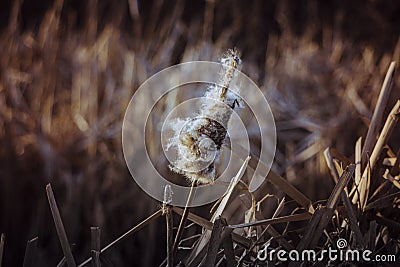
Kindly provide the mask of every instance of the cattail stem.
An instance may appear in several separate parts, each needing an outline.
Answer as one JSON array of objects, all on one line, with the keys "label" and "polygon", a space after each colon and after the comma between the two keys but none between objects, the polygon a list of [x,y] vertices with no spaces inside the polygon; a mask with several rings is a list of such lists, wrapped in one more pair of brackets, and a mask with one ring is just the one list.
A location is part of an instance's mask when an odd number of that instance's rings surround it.
[{"label": "cattail stem", "polygon": [[193,191],[194,188],[196,184],[196,181],[193,181],[191,187],[183,213],[181,219],[177,232],[174,243],[173,248],[173,257],[175,256],[178,249],[179,243],[182,237],[184,228],[186,223],[187,218],[189,213],[189,206],[192,199]]},{"label": "cattail stem", "polygon": [[173,235],[173,217],[171,209],[171,206],[167,205],[166,208],[165,213],[167,232],[167,267],[172,267],[173,265],[173,248],[174,244]]}]

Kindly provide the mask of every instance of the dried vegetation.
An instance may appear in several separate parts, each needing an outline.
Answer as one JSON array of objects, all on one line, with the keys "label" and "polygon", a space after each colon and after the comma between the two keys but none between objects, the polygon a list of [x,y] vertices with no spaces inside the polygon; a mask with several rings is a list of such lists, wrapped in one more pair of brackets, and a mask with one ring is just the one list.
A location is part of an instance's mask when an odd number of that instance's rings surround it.
[{"label": "dried vegetation", "polygon": [[[142,1],[88,1],[87,5],[55,0],[43,8],[43,16],[29,16],[32,4],[13,1],[0,37],[0,176],[0,231],[5,233],[0,240],[0,264],[32,266],[77,265],[90,255],[95,265],[112,266],[152,266],[182,262],[190,266],[234,266],[239,263],[249,267],[256,262],[256,253],[267,240],[275,248],[296,249],[334,247],[338,238],[345,238],[351,247],[367,248],[382,254],[395,254],[399,262],[400,218],[399,205],[400,145],[398,121],[399,113],[399,77],[392,62],[400,60],[400,43],[394,22],[399,5],[393,0],[393,11],[382,7],[381,1],[367,1],[357,14],[351,4],[331,4],[331,12],[312,1],[293,7],[283,0],[276,4],[255,1],[250,8],[228,1],[208,1],[191,5],[183,2],[156,1],[148,5]],[[187,210],[154,202],[135,185],[127,172],[121,150],[121,124],[128,101],[140,84],[157,71],[176,63],[192,60],[216,60],[224,49],[236,46],[242,50],[243,71],[259,84],[270,103],[277,123],[278,146],[273,169],[257,192],[250,193],[239,179],[250,174],[258,159],[254,155],[232,184],[229,191],[209,214],[210,206]],[[182,178],[169,172],[166,161],[158,159],[155,164],[174,181]],[[248,127],[248,131],[256,156],[259,137],[256,128]],[[156,154],[158,143],[149,144],[150,154]],[[352,25],[347,18],[351,13],[358,22]],[[178,221],[183,223],[174,244]],[[295,20],[295,9],[305,16]],[[151,209],[156,213],[136,224],[150,214]],[[164,214],[167,223],[158,218]],[[371,29],[365,29],[366,20]]]}]

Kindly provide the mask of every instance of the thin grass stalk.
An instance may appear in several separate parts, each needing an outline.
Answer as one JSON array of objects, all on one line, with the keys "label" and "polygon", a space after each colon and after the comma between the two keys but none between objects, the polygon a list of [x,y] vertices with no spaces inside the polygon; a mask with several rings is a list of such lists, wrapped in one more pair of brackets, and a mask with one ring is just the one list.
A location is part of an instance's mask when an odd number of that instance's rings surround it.
[{"label": "thin grass stalk", "polygon": [[178,249],[179,243],[182,237],[184,229],[189,212],[189,207],[192,200],[193,194],[193,190],[196,184],[196,181],[193,181],[191,186],[187,200],[187,202],[184,209],[177,231],[173,247],[173,253],[172,251],[173,258],[176,254]]},{"label": "thin grass stalk", "polygon": [[290,215],[274,218],[256,221],[254,222],[245,223],[232,225],[228,225],[229,228],[234,229],[248,227],[252,226],[265,225],[275,224],[291,222],[309,220],[312,216],[311,214],[307,213],[299,213],[301,214],[296,214]]},{"label": "thin grass stalk", "polygon": [[66,262],[66,258],[64,257],[63,257],[56,266],[58,267],[62,267],[65,266]]},{"label": "thin grass stalk", "polygon": [[[239,260],[238,264],[240,265],[247,256],[255,247],[257,245],[267,232],[270,233],[271,227],[273,230],[271,231],[275,233],[272,234],[277,234],[275,229],[273,228],[271,224],[270,224],[265,227],[265,228],[253,243],[249,249],[249,250],[244,252],[242,256]],[[277,208],[272,216],[272,219],[277,218],[284,208],[285,198],[283,198],[280,203],[279,203]]]},{"label": "thin grass stalk", "polygon": [[[124,240],[128,237],[132,235],[134,233],[140,230],[144,227],[146,226],[155,219],[162,215],[162,210],[160,209],[154,213],[147,218],[131,229],[110,243],[102,249],[101,248],[100,254],[104,253],[112,247]],[[82,267],[91,262],[92,258],[88,258],[88,259],[81,263],[78,267]]]},{"label": "thin grass stalk", "polygon": [[[213,225],[210,221],[190,212],[189,211],[188,218],[189,220],[208,230],[212,230]],[[252,242],[247,238],[236,233],[232,232],[232,237],[233,241],[239,244],[243,247],[247,249],[249,248]],[[182,209],[177,207],[173,207],[173,211],[180,215],[184,214]]]}]

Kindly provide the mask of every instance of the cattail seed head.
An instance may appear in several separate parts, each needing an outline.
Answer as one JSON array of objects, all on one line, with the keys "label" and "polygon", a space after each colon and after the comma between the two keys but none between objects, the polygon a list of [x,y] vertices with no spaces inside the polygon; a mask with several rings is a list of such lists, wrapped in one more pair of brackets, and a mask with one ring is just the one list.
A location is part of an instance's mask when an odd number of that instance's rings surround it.
[{"label": "cattail seed head", "polygon": [[183,175],[188,178],[191,182],[196,182],[202,184],[212,183],[215,179],[216,172],[215,167],[221,149],[226,139],[228,123],[232,114],[234,109],[241,106],[241,102],[236,89],[236,92],[229,90],[232,81],[236,75],[237,70],[240,65],[241,61],[237,50],[228,50],[221,59],[222,67],[219,83],[211,85],[208,87],[201,101],[201,108],[199,113],[191,118],[181,119],[174,120],[171,124],[174,134],[167,147],[175,147],[178,154],[177,160],[170,165],[170,169],[175,172]]}]

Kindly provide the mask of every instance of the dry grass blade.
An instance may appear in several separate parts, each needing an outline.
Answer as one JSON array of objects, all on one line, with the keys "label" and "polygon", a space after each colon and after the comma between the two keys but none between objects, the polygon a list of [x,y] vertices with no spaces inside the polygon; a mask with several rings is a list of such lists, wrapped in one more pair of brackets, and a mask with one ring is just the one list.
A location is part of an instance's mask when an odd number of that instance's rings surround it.
[{"label": "dry grass blade", "polygon": [[355,173],[355,184],[357,188],[361,180],[362,164],[361,165],[362,157],[362,137],[359,137],[356,143],[355,150],[355,162],[356,166]]},{"label": "dry grass blade", "polygon": [[327,202],[326,206],[330,209],[334,209],[337,205],[340,195],[347,185],[351,178],[355,170],[355,165],[351,163],[345,170],[334,189],[333,190]]},{"label": "dry grass blade", "polygon": [[400,148],[399,148],[396,155],[396,160],[391,170],[390,174],[393,176],[397,175],[399,173],[400,165]]},{"label": "dry grass blade", "polygon": [[[208,0],[199,2],[154,0],[102,1],[30,1],[1,1],[2,20],[0,66],[0,162],[1,166],[0,191],[0,232],[7,234],[7,244],[4,250],[3,265],[16,266],[22,264],[26,242],[32,231],[45,233],[44,242],[39,242],[35,259],[40,266],[50,266],[58,261],[59,239],[48,237],[46,217],[37,191],[52,176],[52,184],[63,188],[65,199],[57,198],[59,210],[70,242],[77,243],[76,250],[69,244],[77,264],[91,257],[87,266],[100,264],[122,266],[156,266],[168,250],[164,266],[186,260],[201,236],[206,244],[201,260],[205,259],[215,221],[222,214],[233,225],[308,212],[311,220],[272,225],[270,221],[263,225],[236,229],[225,227],[221,237],[224,252],[220,246],[216,260],[220,266],[232,265],[247,253],[242,265],[257,266],[257,252],[264,243],[277,250],[281,248],[289,251],[303,238],[307,239],[305,226],[313,225],[308,245],[313,242],[313,236],[334,212],[318,242],[318,250],[334,245],[336,236],[345,237],[351,247],[361,244],[361,235],[370,232],[362,238],[365,245],[369,242],[374,255],[389,251],[386,244],[400,242],[395,222],[400,222],[398,191],[400,158],[398,132],[379,149],[378,139],[391,106],[399,96],[400,77],[390,59],[400,59],[400,31],[394,11],[400,8],[400,1],[391,1],[391,6],[384,6],[378,1],[364,1],[362,9],[343,1],[326,7],[315,1],[304,1],[291,4],[287,1],[253,1],[251,9],[245,1],[222,1]],[[143,224],[139,223],[157,210],[147,209],[158,204],[128,178],[121,132],[126,106],[141,84],[158,71],[179,63],[200,60],[217,60],[222,48],[235,46],[244,52],[242,69],[257,85],[269,103],[254,110],[252,97],[232,104],[232,110],[238,104],[242,109],[237,114],[244,124],[245,134],[232,129],[231,142],[240,137],[248,140],[249,149],[263,161],[252,155],[242,181],[232,183],[225,197],[214,205],[219,208],[210,221],[211,214],[200,217],[194,213],[204,214],[206,207],[192,207],[188,210],[170,208],[161,220],[158,212]],[[129,154],[140,161],[145,152],[161,176],[172,183],[183,185],[184,181],[168,169],[164,141],[159,138],[164,129],[163,122],[172,117],[194,112],[197,107],[191,106],[181,114],[174,108],[194,97],[203,96],[202,92],[208,85],[197,83],[172,89],[157,100],[150,114],[144,114],[156,91],[151,90],[135,109],[141,118],[147,117],[145,131],[145,150],[131,150]],[[330,200],[334,207],[313,210],[331,194],[332,187],[324,185],[331,179],[322,151],[330,143],[344,156],[336,155],[333,148],[329,151],[334,163],[330,167],[335,184],[340,185],[340,178],[350,159],[356,164],[355,183],[365,194],[364,211],[349,202],[358,191],[346,195],[347,186]],[[96,221],[108,226],[100,230],[112,241],[134,227],[135,233],[101,253],[101,248],[110,243],[99,243],[100,232],[91,238],[97,245],[90,245],[89,229]],[[261,126],[257,110],[273,112],[276,128],[275,142],[263,142],[272,124]],[[228,163],[238,169],[248,156],[248,152],[234,158],[228,148],[222,151],[217,173]],[[271,167],[261,152],[270,145],[276,147],[275,159]],[[281,214],[271,199],[256,203],[266,195],[272,195],[278,199],[287,198]],[[375,147],[378,159],[364,180],[363,174]],[[137,127],[134,117],[132,140],[141,142],[143,127]],[[181,79],[174,75],[158,83],[164,89]],[[172,258],[174,237],[182,235],[179,239],[179,257]],[[152,179],[151,172],[138,163],[140,176]],[[236,194],[254,197],[249,208]],[[352,20],[370,21],[374,27],[359,27]],[[132,225],[121,230],[121,220]],[[64,257],[58,266],[66,266],[68,258]],[[183,222],[178,235],[176,229],[182,216]],[[32,207],[39,207],[39,212],[32,212]],[[242,86],[235,82],[231,89]],[[249,30],[249,26],[265,33]],[[367,177],[371,179],[369,193]],[[298,10],[305,14],[299,17]]]},{"label": "dry grass blade", "polygon": [[375,215],[375,219],[378,224],[384,225],[394,230],[395,232],[400,233],[400,223],[396,221],[389,219],[385,217],[381,214],[379,212]]},{"label": "dry grass blade", "polygon": [[[361,206],[364,210],[367,201],[369,190],[369,185],[367,177],[369,169],[373,169],[384,145],[387,143],[392,134],[393,130],[397,123],[399,117],[400,111],[400,100],[398,100],[395,105],[392,109],[388,117],[381,133],[371,155],[368,168],[365,169],[360,181],[359,191],[360,195],[359,198]],[[355,194],[352,200],[353,204],[356,204],[358,200],[358,194]]]},{"label": "dry grass blade", "polygon": [[0,237],[0,267],[2,266],[3,255],[5,242],[5,236],[3,232]]},{"label": "dry grass blade", "polygon": [[[197,215],[190,212],[188,214],[188,219],[193,222],[207,230],[209,230],[211,231],[213,227],[213,223],[212,223],[208,220],[202,217]],[[184,210],[178,207],[175,206],[172,208],[174,212],[181,216],[183,215]]]},{"label": "dry grass blade", "polygon": [[397,197],[400,197],[400,192],[395,192],[397,193],[390,194],[382,197],[374,201],[369,203],[365,208],[364,211],[367,211],[373,209],[378,209],[388,207],[393,205],[392,200]]},{"label": "dry grass blade", "polygon": [[197,181],[193,181],[191,186],[190,191],[188,196],[186,205],[185,206],[184,211],[181,218],[175,238],[172,251],[173,256],[176,255],[178,249],[179,243],[182,237],[184,229],[189,211],[189,207],[192,199],[193,190],[195,186],[196,182]]},{"label": "dry grass blade", "polygon": [[367,153],[371,153],[381,122],[384,110],[385,110],[387,101],[389,97],[391,90],[391,86],[395,70],[396,63],[392,61],[389,67],[381,89],[379,96],[371,121],[362,151],[362,167],[366,167]]},{"label": "dry grass blade", "polygon": [[268,173],[267,180],[268,180],[278,188],[284,192],[293,199],[297,202],[310,213],[313,214],[314,212],[314,208],[313,208],[311,200],[309,199],[302,193],[285,179],[271,170],[270,169],[269,175]]},{"label": "dry grass blade", "polygon": [[91,250],[100,251],[101,239],[101,229],[98,227],[91,227]]},{"label": "dry grass blade", "polygon": [[370,222],[369,230],[368,235],[369,233],[369,248],[371,251],[375,251],[376,233],[377,224],[375,220],[374,220]]},{"label": "dry grass blade", "polygon": [[296,248],[296,250],[301,251],[307,248],[308,247],[315,232],[321,219],[325,212],[326,208],[324,207],[318,207],[312,217],[310,222],[304,235]]},{"label": "dry grass blade", "polygon": [[355,235],[357,243],[358,244],[362,247],[366,247],[365,246],[362,233],[361,232],[360,228],[357,222],[357,217],[356,219],[355,213],[353,209],[352,204],[348,196],[345,192],[342,192],[342,193],[341,197],[343,202],[346,209],[347,215],[350,223],[350,227]]},{"label": "dry grass blade", "polygon": [[247,223],[232,225],[227,226],[232,229],[248,227],[253,226],[263,225],[267,225],[283,223],[308,220],[313,216],[311,214],[307,213],[300,213],[302,214],[297,214],[285,216],[274,218],[262,220]]},{"label": "dry grass blade", "polygon": [[35,266],[34,262],[35,258],[35,255],[38,241],[38,237],[35,237],[27,242],[23,264],[23,267],[26,267]]},{"label": "dry grass blade", "polygon": [[396,125],[398,121],[400,113],[400,100],[398,100],[392,109],[386,120],[385,124],[379,137],[374,148],[370,158],[371,166],[371,170],[375,165],[376,161],[378,158],[381,151],[384,146],[388,141],[389,140]]},{"label": "dry grass blade", "polygon": [[[345,206],[350,223],[351,228],[355,234],[358,244],[364,246],[363,237],[360,229],[358,225],[352,205],[347,193],[344,189],[341,194],[341,198]],[[330,170],[332,176],[335,181],[339,181],[339,176],[338,171],[334,164],[332,156],[331,156],[328,148],[324,152],[325,157],[328,167]],[[346,225],[346,221],[343,221],[342,228]],[[360,164],[356,164],[356,169],[357,171],[357,167],[361,165]]]},{"label": "dry grass blade", "polygon": [[214,266],[215,264],[216,259],[219,247],[220,246],[221,236],[223,229],[224,225],[226,225],[226,221],[222,218],[221,217],[217,219],[216,219],[214,223],[207,251],[207,255],[205,259],[205,260],[201,266],[203,267]]},{"label": "dry grass blade", "polygon": [[58,267],[62,267],[65,266],[66,262],[66,258],[64,257],[63,257],[56,266]]},{"label": "dry grass blade", "polygon": [[[237,174],[231,181],[220,203],[216,209],[210,221],[213,223],[220,216],[221,216],[235,187],[239,181],[242,177],[247,167],[250,160],[250,156],[247,156]],[[191,264],[193,263],[194,259],[205,252],[205,248],[211,237],[211,232],[208,230],[206,230],[199,239],[195,247],[190,255],[187,259],[187,262]]]},{"label": "dry grass blade", "polygon": [[91,257],[92,267],[99,267],[101,266],[100,259],[100,253],[99,251],[91,250]]},{"label": "dry grass blade", "polygon": [[333,215],[339,200],[344,190],[348,183],[351,179],[355,170],[355,165],[351,163],[344,171],[342,175],[337,184],[333,190],[328,200],[326,205],[326,209],[321,218],[320,222],[318,223],[310,243],[310,247],[315,247],[318,241]]},{"label": "dry grass blade", "polygon": [[399,189],[400,189],[400,185],[399,181],[394,178],[390,173],[389,170],[386,170],[383,176],[384,178],[388,180],[395,186]]},{"label": "dry grass blade", "polygon": [[225,209],[229,199],[235,187],[236,186],[243,175],[248,165],[250,158],[251,157],[247,157],[243,163],[240,169],[237,174],[231,181],[219,205],[215,211],[211,219],[211,222],[214,222],[218,217],[222,215],[222,214]]},{"label": "dry grass blade", "polygon": [[[140,230],[154,220],[162,215],[162,210],[160,209],[154,213],[137,225],[116,239],[110,243],[102,249],[101,248],[100,254],[104,253],[106,251],[115,245],[119,243],[134,233]],[[91,262],[91,257],[80,264],[78,267],[82,267]]]},{"label": "dry grass blade", "polygon": [[338,172],[337,172],[333,158],[330,152],[330,148],[326,148],[324,152],[324,156],[328,167],[330,171],[332,177],[336,185],[338,183],[339,177]]},{"label": "dry grass blade", "polygon": [[91,246],[92,266],[95,267],[100,267],[100,260],[101,240],[101,229],[98,227],[91,227]]},{"label": "dry grass blade", "polygon": [[353,174],[355,169],[355,165],[353,164],[346,168],[344,172],[338,181],[331,194],[327,202],[326,207],[319,208],[312,218],[305,235],[300,242],[297,248],[300,252],[310,247],[313,248],[316,244],[320,238],[324,230],[328,224],[334,213],[334,211],[337,205],[342,192],[347,185],[351,178]]},{"label": "dry grass blade", "polygon": [[[311,213],[315,212],[314,211],[311,200],[308,198],[288,181],[272,170],[267,167],[255,154],[250,154],[251,158],[248,165],[249,165],[247,169],[254,172],[256,168],[260,168],[259,169],[261,173],[268,173],[267,177],[265,178],[263,183],[255,190],[262,190],[263,188],[268,186],[268,181],[270,182],[280,190],[284,192],[304,208]],[[237,145],[237,149],[234,151],[235,155],[243,159],[247,158],[247,153],[245,149],[239,145]]]},{"label": "dry grass blade", "polygon": [[229,232],[223,240],[222,243],[226,260],[227,265],[228,267],[232,267],[235,266],[236,263],[234,249],[232,237],[231,232]]},{"label": "dry grass blade", "polygon": [[50,184],[46,185],[46,190],[49,203],[53,218],[62,248],[66,261],[68,267],[75,267],[76,265],[75,261],[73,257],[69,243],[67,237],[62,220],[60,215],[54,195]]},{"label": "dry grass blade", "polygon": [[[213,227],[213,223],[212,223],[208,220],[201,217],[195,214],[189,212],[188,219],[193,222],[199,225],[205,229],[209,230],[211,231]],[[231,233],[233,241],[239,244],[243,247],[248,249],[251,245],[251,241],[245,237],[235,233]],[[177,207],[173,207],[173,211],[180,215],[182,215],[183,211],[182,209]]]},{"label": "dry grass blade", "polygon": [[[264,236],[267,232],[273,237],[277,238],[280,234],[273,228],[271,224],[268,224],[265,228],[253,243],[249,250],[244,253],[241,257],[239,261],[240,265],[243,261],[248,255],[256,246]],[[272,217],[272,218],[276,218],[282,211],[284,207],[285,202],[285,198],[283,198],[278,205]],[[277,239],[279,244],[286,249],[289,250],[293,249],[293,246],[289,243],[283,238]],[[260,202],[262,201],[261,199]]]}]

